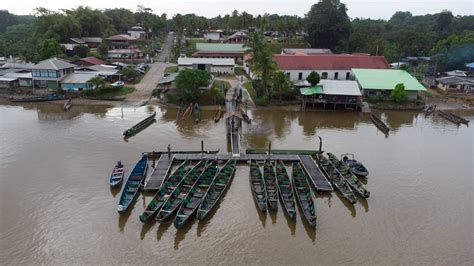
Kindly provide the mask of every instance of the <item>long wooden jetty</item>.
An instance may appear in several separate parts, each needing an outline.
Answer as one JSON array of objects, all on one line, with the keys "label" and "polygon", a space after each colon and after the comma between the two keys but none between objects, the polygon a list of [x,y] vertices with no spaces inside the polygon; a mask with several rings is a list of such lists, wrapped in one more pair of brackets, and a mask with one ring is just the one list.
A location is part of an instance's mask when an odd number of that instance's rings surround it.
[{"label": "long wooden jetty", "polygon": [[160,187],[163,181],[169,173],[170,170],[174,159],[174,155],[170,154],[171,155],[163,154],[159,157],[159,159],[156,163],[155,167],[152,171],[152,173],[146,181],[145,180],[144,190],[158,190]]},{"label": "long wooden jetty", "polygon": [[388,134],[389,130],[390,130],[388,126],[376,115],[373,113],[371,113],[371,119],[375,126],[385,134]]},{"label": "long wooden jetty", "polygon": [[333,187],[332,186],[321,171],[314,160],[312,159],[310,155],[300,155],[298,156],[304,168],[311,180],[316,190],[325,191],[333,191]]}]

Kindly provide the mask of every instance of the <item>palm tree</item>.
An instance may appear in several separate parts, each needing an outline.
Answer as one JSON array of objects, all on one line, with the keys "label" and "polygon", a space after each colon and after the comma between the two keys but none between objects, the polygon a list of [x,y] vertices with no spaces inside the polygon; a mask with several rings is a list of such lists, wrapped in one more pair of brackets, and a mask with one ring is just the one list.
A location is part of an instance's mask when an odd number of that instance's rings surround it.
[{"label": "palm tree", "polygon": [[248,61],[250,69],[255,76],[261,80],[262,86],[265,93],[269,95],[268,85],[270,77],[276,68],[276,65],[268,48],[264,38],[262,34],[258,33],[252,33],[249,40],[244,46],[249,48],[246,53],[252,57]]}]

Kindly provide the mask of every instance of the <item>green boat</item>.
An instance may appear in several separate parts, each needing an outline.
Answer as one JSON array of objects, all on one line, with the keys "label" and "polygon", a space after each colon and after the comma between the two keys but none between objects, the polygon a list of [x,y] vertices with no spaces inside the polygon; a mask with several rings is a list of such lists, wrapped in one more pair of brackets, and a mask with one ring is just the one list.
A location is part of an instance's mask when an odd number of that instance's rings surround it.
[{"label": "green boat", "polygon": [[250,167],[250,174],[249,176],[252,193],[254,197],[259,208],[262,212],[266,212],[266,206],[267,206],[266,202],[266,198],[265,187],[262,174],[259,166],[256,160],[251,160]]},{"label": "green boat", "polygon": [[274,210],[278,210],[278,204],[277,206],[278,196],[278,191],[276,183],[275,172],[274,167],[271,161],[267,160],[264,163],[264,182],[266,195],[268,203],[269,209]]},{"label": "green boat", "polygon": [[337,169],[342,176],[352,188],[356,192],[365,198],[367,198],[370,196],[370,192],[366,190],[364,186],[353,173],[349,167],[344,163],[338,159],[335,155],[331,153],[327,153],[328,157],[331,162]]},{"label": "green boat", "polygon": [[296,205],[292,187],[291,181],[286,170],[284,163],[280,159],[276,163],[276,177],[280,198],[282,204],[288,215],[292,220],[296,219]]},{"label": "green boat", "polygon": [[198,219],[201,220],[205,219],[209,213],[214,207],[231,183],[235,173],[236,167],[236,160],[230,160],[226,162],[226,163],[219,172],[216,177],[212,182],[209,189],[205,195],[199,207],[197,214]]},{"label": "green boat", "polygon": [[134,135],[136,134],[147,127],[149,125],[154,122],[154,119],[156,115],[156,112],[152,112],[154,113],[152,114],[146,118],[129,129],[125,130],[123,133],[123,134],[125,137],[129,137]]},{"label": "green boat", "polygon": [[174,226],[178,229],[182,227],[189,220],[199,207],[202,201],[204,196],[208,191],[219,170],[218,164],[218,160],[213,160],[202,174],[198,179],[193,186],[190,191],[183,200],[181,205],[174,220]]},{"label": "green boat", "polygon": [[154,216],[160,209],[163,204],[177,186],[190,170],[190,161],[184,161],[174,172],[174,173],[167,178],[153,198],[147,206],[143,213],[139,217],[141,222],[145,222]]},{"label": "green boat", "polygon": [[313,195],[305,174],[300,162],[293,162],[292,167],[292,177],[293,187],[295,192],[296,198],[307,222],[313,227],[315,227],[317,218],[316,217],[315,204],[313,200]]},{"label": "green boat", "polygon": [[193,186],[206,168],[206,160],[202,160],[191,169],[172,192],[163,204],[161,208],[156,217],[157,222],[163,222],[174,213],[174,212],[180,205]]},{"label": "green boat", "polygon": [[339,191],[343,196],[353,204],[357,202],[356,198],[347,182],[346,181],[339,172],[334,166],[328,158],[326,158],[323,154],[319,157],[321,169],[322,171],[330,181]]}]

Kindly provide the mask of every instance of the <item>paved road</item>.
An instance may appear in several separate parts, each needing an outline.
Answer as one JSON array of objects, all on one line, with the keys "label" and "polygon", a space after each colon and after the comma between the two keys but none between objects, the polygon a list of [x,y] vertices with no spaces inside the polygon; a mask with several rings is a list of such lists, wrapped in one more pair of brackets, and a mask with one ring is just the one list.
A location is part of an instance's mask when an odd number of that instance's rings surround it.
[{"label": "paved road", "polygon": [[174,44],[174,41],[176,37],[175,33],[173,33],[169,32],[166,40],[164,43],[160,53],[157,59],[157,62],[168,62],[168,60],[170,56],[172,48]]}]

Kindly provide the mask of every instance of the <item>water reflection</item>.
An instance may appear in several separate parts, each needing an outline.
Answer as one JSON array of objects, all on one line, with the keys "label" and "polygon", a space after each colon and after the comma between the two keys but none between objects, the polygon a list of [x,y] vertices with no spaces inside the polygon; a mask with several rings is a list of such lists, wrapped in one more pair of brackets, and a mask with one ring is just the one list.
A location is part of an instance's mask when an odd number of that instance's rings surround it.
[{"label": "water reflection", "polygon": [[419,113],[420,115],[420,112],[415,112],[409,111],[411,112],[397,111],[385,111],[381,116],[382,118],[387,124],[391,130],[397,130],[401,128],[403,126],[413,126],[413,125],[417,119]]},{"label": "water reflection", "polygon": [[349,202],[346,198],[341,195],[340,195],[339,191],[336,191],[335,193],[336,195],[343,204],[350,212],[352,217],[355,218],[356,216],[356,210],[354,205]]},{"label": "water reflection", "polygon": [[120,191],[121,191],[121,187],[110,187],[110,191],[113,197],[115,198]]},{"label": "water reflection", "polygon": [[368,200],[365,198],[359,195],[358,194],[358,198],[357,196],[359,202],[364,208],[365,212],[368,213],[369,209]]},{"label": "water reflection", "polygon": [[163,222],[159,224],[157,232],[157,241],[160,241],[165,232],[168,230],[172,223],[170,222]]},{"label": "water reflection", "polygon": [[177,230],[175,234],[174,247],[175,250],[178,250],[179,248],[180,243],[184,240],[186,235],[190,230],[194,222],[195,221],[191,222],[191,221],[183,225],[183,227]]},{"label": "water reflection", "polygon": [[[296,208],[298,209],[299,217],[301,218],[302,224],[306,233],[313,244],[315,244],[314,243],[316,239],[316,229],[309,224],[306,220],[304,216],[304,214],[301,208],[301,207]],[[296,228],[296,222],[293,222],[295,225]],[[293,232],[292,235],[294,236]]]},{"label": "water reflection", "polygon": [[125,212],[126,213],[119,214],[118,225],[120,232],[123,232],[124,230],[124,228],[131,214],[131,210],[130,209]]},{"label": "water reflection", "polygon": [[[296,220],[293,220],[290,218],[285,210],[281,210],[284,212],[285,219],[286,217],[287,224],[290,230],[291,236],[295,237],[296,227]],[[304,217],[300,217],[303,219],[304,219]],[[296,218],[298,218],[297,216]]]},{"label": "water reflection", "polygon": [[[267,210],[269,214],[270,218],[272,222],[272,224],[276,224],[277,218],[277,212],[279,211],[269,210],[267,207]],[[281,211],[281,208],[280,209]]]},{"label": "water reflection", "polygon": [[155,224],[156,223],[154,219],[151,219],[142,224],[142,228],[140,234],[140,239],[143,240],[145,236]]}]

